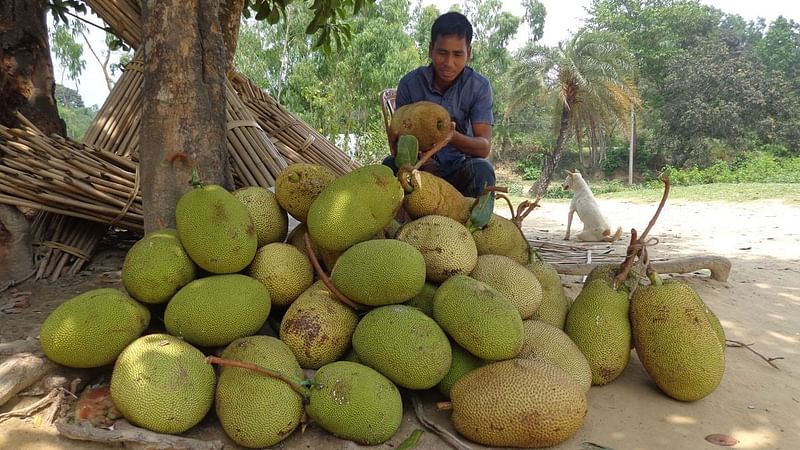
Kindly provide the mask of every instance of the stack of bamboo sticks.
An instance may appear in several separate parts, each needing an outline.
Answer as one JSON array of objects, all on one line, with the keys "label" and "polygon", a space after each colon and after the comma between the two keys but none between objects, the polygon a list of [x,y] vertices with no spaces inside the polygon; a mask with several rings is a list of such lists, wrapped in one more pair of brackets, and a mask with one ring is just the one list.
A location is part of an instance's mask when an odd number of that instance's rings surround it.
[{"label": "stack of bamboo sticks", "polygon": [[86,2],[93,11],[108,24],[115,34],[134,49],[138,49],[142,41],[141,12],[140,3],[136,0],[86,0]]},{"label": "stack of bamboo sticks", "polygon": [[293,163],[300,162],[312,163],[324,165],[332,169],[337,174],[344,174],[359,166],[357,162],[349,157],[340,149],[313,128],[295,116],[273,98],[241,74],[233,73],[230,77],[233,87],[253,114],[261,129],[265,130],[278,150],[285,159]]}]

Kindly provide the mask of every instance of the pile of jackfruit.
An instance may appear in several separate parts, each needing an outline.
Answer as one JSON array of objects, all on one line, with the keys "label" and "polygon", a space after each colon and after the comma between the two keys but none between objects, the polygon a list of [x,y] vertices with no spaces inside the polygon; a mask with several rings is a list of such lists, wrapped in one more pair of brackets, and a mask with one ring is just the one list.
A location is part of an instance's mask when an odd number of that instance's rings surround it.
[{"label": "pile of jackfruit", "polygon": [[[109,389],[116,408],[130,423],[161,433],[181,434],[197,424],[213,410],[226,435],[241,446],[256,448],[276,445],[307,420],[343,439],[370,445],[387,442],[400,427],[404,409],[401,392],[434,389],[450,401],[453,427],[467,439],[490,446],[547,447],[566,441],[582,427],[587,411],[587,393],[591,386],[609,383],[622,373],[634,346],[647,372],[667,395],[684,402],[704,398],[718,386],[724,367],[724,334],[717,318],[689,286],[652,275],[650,284],[632,290],[639,280],[616,287],[617,264],[598,267],[573,302],[566,294],[555,268],[539,259],[515,223],[494,212],[481,226],[475,220],[476,199],[465,198],[440,178],[408,168],[397,175],[383,165],[364,166],[339,177],[322,165],[300,163],[289,166],[277,179],[274,191],[252,186],[229,192],[219,186],[198,184],[178,200],[175,228],[148,233],[129,250],[121,270],[124,289],[95,289],[65,301],[47,317],[40,332],[42,351],[55,363],[78,368],[113,366]],[[300,222],[289,234],[289,215]],[[273,323],[277,337],[265,331]]]}]

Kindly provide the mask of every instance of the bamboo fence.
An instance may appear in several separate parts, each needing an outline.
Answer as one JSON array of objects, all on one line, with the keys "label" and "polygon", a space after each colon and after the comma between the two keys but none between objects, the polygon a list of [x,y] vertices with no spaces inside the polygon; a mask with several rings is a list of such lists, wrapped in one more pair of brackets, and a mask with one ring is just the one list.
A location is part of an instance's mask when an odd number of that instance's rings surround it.
[{"label": "bamboo fence", "polygon": [[138,0],[86,0],[86,2],[93,11],[105,22],[106,22],[117,36],[134,49],[138,49],[142,41],[141,16],[141,8]]}]

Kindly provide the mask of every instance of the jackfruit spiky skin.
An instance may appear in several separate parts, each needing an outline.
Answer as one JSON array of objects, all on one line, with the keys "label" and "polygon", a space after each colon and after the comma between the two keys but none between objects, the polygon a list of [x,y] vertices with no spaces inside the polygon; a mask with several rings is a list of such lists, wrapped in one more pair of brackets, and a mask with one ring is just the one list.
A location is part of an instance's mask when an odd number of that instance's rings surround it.
[{"label": "jackfruit spiky skin", "polygon": [[528,242],[518,227],[510,220],[495,213],[493,213],[489,221],[485,227],[472,233],[476,246],[479,255],[490,254],[501,255],[506,256],[524,265],[528,263],[530,258],[530,247]]},{"label": "jackfruit spiky skin", "polygon": [[475,279],[483,282],[496,289],[505,296],[518,311],[523,320],[530,318],[539,309],[543,296],[543,290],[537,277],[524,266],[510,258],[500,255],[478,255],[477,263],[470,276]]},{"label": "jackfruit spiky skin", "polygon": [[466,202],[464,196],[453,186],[445,180],[433,174],[421,170],[407,171],[401,169],[398,177],[407,177],[408,186],[413,190],[405,196],[403,203],[406,210],[411,218],[416,219],[428,215],[439,215],[449,217],[463,224],[469,220],[473,198]]},{"label": "jackfruit spiky skin", "polygon": [[458,274],[467,275],[473,270],[477,261],[477,250],[469,230],[462,224],[448,217],[433,215],[419,218],[403,225],[397,234],[396,239],[407,243],[418,249],[425,259],[426,269],[426,279],[431,282],[440,283],[452,276]]},{"label": "jackfruit spiky skin", "polygon": [[347,361],[338,361],[323,366],[316,373],[310,390],[306,411],[311,419],[333,435],[367,445],[375,445],[385,442],[395,434],[401,423],[403,412],[400,392],[390,380],[373,369],[361,364]]},{"label": "jackfruit spiky skin", "polygon": [[289,307],[282,318],[279,332],[280,338],[294,353],[301,367],[308,369],[315,369],[339,359],[349,349],[352,336],[358,322],[358,317],[353,309],[339,301],[318,281],[298,297]]},{"label": "jackfruit spiky skin", "polygon": [[161,229],[147,234],[133,245],[126,255],[121,272],[122,282],[125,288],[132,297],[144,303],[153,304],[166,303],[178,290],[196,277],[196,266],[184,249],[175,229]]},{"label": "jackfruit spiky skin", "polygon": [[292,245],[284,243],[270,243],[259,249],[247,270],[248,275],[254,278],[263,284],[269,292],[272,303],[276,308],[286,308],[309,287],[313,282],[314,273],[313,268],[306,254],[302,252]]},{"label": "jackfruit spiky skin", "polygon": [[628,316],[629,301],[627,292],[623,289],[615,290],[604,280],[596,280],[584,286],[569,309],[565,326],[565,331],[585,356],[592,369],[592,385],[603,385],[615,380],[623,371],[629,362],[632,339],[630,320]]},{"label": "jackfruit spiky skin", "polygon": [[481,444],[494,447],[540,448],[554,446],[567,440],[577,432],[583,424],[587,410],[587,399],[583,390],[572,377],[560,368],[544,360],[513,359],[505,361],[491,363],[471,371],[456,382],[451,391],[453,425],[458,432],[469,439]]},{"label": "jackfruit spiky skin", "polygon": [[636,351],[645,369],[661,390],[674,399],[685,401],[694,401],[705,397],[715,390],[723,377],[725,363],[724,348],[717,333],[706,312],[706,307],[692,288],[682,282],[668,281],[659,286],[652,285],[639,287],[634,293],[631,300],[630,314]]},{"label": "jackfruit spiky skin", "polygon": [[430,317],[433,317],[433,301],[436,289],[439,287],[431,282],[425,282],[421,291],[416,295],[404,303],[405,305],[415,307],[419,309],[424,313]]},{"label": "jackfruit spiky skin", "polygon": [[[252,448],[270,447],[288,437],[299,424],[304,411],[303,397],[283,381],[263,375],[249,369],[227,366],[223,366],[220,372],[216,395],[215,409],[220,422],[227,435],[239,445]],[[258,335],[238,339],[226,347],[221,358],[242,361],[291,376],[299,380],[304,379],[304,374],[290,349],[278,338]]]},{"label": "jackfruit spiky skin", "polygon": [[416,137],[419,143],[419,150],[424,152],[429,150],[437,143],[444,139],[450,131],[450,114],[444,107],[436,103],[428,101],[420,101],[402,106],[395,111],[390,122],[390,130],[399,135],[412,135]]},{"label": "jackfruit spiky skin", "polygon": [[330,277],[333,284],[340,292],[350,299],[363,305],[378,306],[405,302],[421,291],[426,280],[426,267],[424,258],[417,248],[405,242],[392,239],[368,240],[354,245],[345,251],[337,260]]},{"label": "jackfruit spiky skin", "polygon": [[447,374],[437,386],[440,393],[449,398],[451,389],[458,379],[475,369],[484,365],[485,362],[474,356],[454,342],[451,342],[452,354],[452,362]]},{"label": "jackfruit spiky skin", "polygon": [[233,195],[238,199],[246,206],[248,210],[255,229],[259,248],[269,243],[276,242],[283,242],[287,236],[288,230],[288,216],[286,211],[280,206],[274,193],[268,189],[258,186],[247,186],[234,191]]},{"label": "jackfruit spiky skin", "polygon": [[553,266],[543,261],[535,261],[528,264],[527,267],[538,279],[542,287],[542,302],[537,310],[531,318],[544,322],[563,330],[567,314],[571,301],[567,296],[562,285],[560,276]]},{"label": "jackfruit spiky skin", "polygon": [[402,305],[390,305],[374,309],[368,313],[359,321],[352,338],[353,347],[360,360],[366,365],[376,370],[400,386],[412,389],[427,389],[439,383],[447,373],[452,359],[451,347],[446,334],[434,320],[415,308]]},{"label": "jackfruit spiky skin", "polygon": [[313,201],[337,176],[330,168],[318,164],[308,163],[293,163],[283,170],[276,179],[275,190],[277,200],[281,207],[297,220],[306,223],[309,209]]},{"label": "jackfruit spiky skin", "polygon": [[524,320],[523,325],[525,337],[522,349],[517,357],[528,359],[544,359],[562,368],[574,378],[586,393],[591,386],[592,378],[591,368],[586,358],[578,347],[563,330],[538,320]]},{"label": "jackfruit spiky skin", "polygon": [[266,288],[255,279],[241,274],[226,274],[209,276],[195,280],[182,288],[168,303],[164,315],[164,321],[167,331],[174,336],[178,336],[195,345],[210,347],[227,345],[236,339],[254,334],[262,327],[268,316],[271,309],[270,295]]},{"label": "jackfruit spiky skin", "polygon": [[247,207],[231,193],[221,186],[210,184],[192,189],[181,196],[176,207],[176,228],[181,242],[193,261],[204,270],[216,274],[235,273],[241,271],[249,264],[256,252],[258,239]]},{"label": "jackfruit spiky skin", "polygon": [[190,344],[174,336],[163,334],[152,334],[138,338],[123,350],[115,363],[110,383],[110,392],[114,404],[127,420],[135,425],[160,433],[175,434],[182,433],[201,421],[212,407],[216,378],[213,367],[205,362],[205,355]]},{"label": "jackfruit spiky skin", "polygon": [[139,337],[148,325],[150,320],[150,313],[148,309],[119,290],[111,288],[101,288],[84,292],[62,303],[49,314],[41,326],[40,335],[40,344],[44,354],[51,360],[66,367],[85,368],[99,367],[113,363],[126,346]]},{"label": "jackfruit spiky skin", "polygon": [[343,251],[355,244],[370,239],[390,223],[401,204],[404,192],[399,182],[389,167],[381,164],[363,166],[337,178],[316,197],[309,210],[307,224],[311,238],[322,248],[333,251]]},{"label": "jackfruit spiky skin", "polygon": [[482,359],[492,361],[514,358],[519,352],[523,343],[523,331],[522,320],[517,310],[500,292],[484,283],[464,275],[455,275],[440,285],[435,294],[433,312],[436,322],[460,345],[472,354]]}]

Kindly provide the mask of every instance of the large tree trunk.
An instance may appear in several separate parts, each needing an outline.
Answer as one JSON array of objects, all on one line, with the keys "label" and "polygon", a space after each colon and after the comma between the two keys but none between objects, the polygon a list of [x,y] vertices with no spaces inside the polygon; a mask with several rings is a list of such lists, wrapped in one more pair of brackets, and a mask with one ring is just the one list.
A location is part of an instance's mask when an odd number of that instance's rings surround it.
[{"label": "large tree trunk", "polygon": [[189,189],[192,167],[196,166],[204,183],[221,185],[229,189],[234,187],[226,149],[225,80],[225,47],[219,19],[219,0],[144,0],[142,10],[144,42],[144,78],[140,157],[145,232],[175,226],[175,207],[180,196]]},{"label": "large tree trunk", "polygon": [[226,51],[226,71],[233,70],[233,62],[237,46],[240,26],[245,0],[222,0],[220,4],[220,14],[219,14]]},{"label": "large tree trunk", "polygon": [[537,197],[543,197],[547,191],[549,184],[562,156],[564,144],[569,135],[570,111],[566,105],[562,110],[558,137],[549,156],[546,159],[543,165],[541,174],[539,178],[529,190],[529,195]]},{"label": "large tree trunk", "polygon": [[14,112],[19,111],[47,134],[66,135],[66,125],[58,116],[55,98],[55,85],[53,68],[50,56],[46,20],[47,0],[1,0],[0,8],[0,123],[12,127],[20,126]]}]

